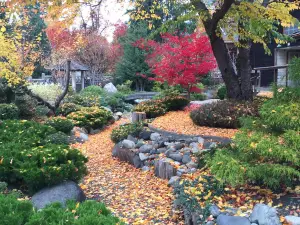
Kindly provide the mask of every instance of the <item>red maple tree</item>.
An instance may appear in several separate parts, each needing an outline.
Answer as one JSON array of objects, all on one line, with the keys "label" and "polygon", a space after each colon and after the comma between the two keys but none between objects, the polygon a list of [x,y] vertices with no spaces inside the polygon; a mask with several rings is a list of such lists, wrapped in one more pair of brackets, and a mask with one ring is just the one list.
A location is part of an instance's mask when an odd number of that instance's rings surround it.
[{"label": "red maple tree", "polygon": [[155,77],[150,79],[161,82],[167,82],[170,86],[178,85],[178,84],[187,90],[189,97],[191,92],[198,92],[202,91],[195,85],[202,80],[200,79],[203,77],[216,67],[216,64],[208,37],[195,32],[195,33],[188,35],[177,36],[167,33],[162,36],[163,42],[159,43],[152,40],[148,41],[140,40],[135,44],[140,48],[149,51],[146,61],[152,71],[155,75]]}]

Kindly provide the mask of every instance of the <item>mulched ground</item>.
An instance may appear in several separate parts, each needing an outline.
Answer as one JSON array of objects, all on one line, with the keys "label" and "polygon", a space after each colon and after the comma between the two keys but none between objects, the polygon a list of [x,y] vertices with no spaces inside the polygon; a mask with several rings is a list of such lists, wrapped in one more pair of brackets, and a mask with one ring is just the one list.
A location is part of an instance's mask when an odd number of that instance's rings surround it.
[{"label": "mulched ground", "polygon": [[195,125],[191,119],[189,115],[189,111],[175,111],[173,112],[169,112],[165,115],[157,118],[150,124],[157,128],[172,132],[175,132],[179,134],[192,135],[208,135],[221,137],[232,138],[238,130],[236,129],[225,129],[219,128],[203,127]]},{"label": "mulched ground", "polygon": [[98,134],[89,137],[89,141],[82,145],[76,146],[81,149],[89,158],[88,167],[89,175],[86,176],[81,186],[85,192],[88,198],[96,199],[104,203],[118,216],[123,219],[126,223],[135,225],[142,224],[172,225],[179,224],[183,224],[183,222],[178,220],[180,217],[176,214],[171,212],[172,201],[174,200],[172,188],[167,186],[167,181],[157,178],[150,172],[144,172],[140,169],[136,169],[127,163],[123,163],[117,160],[112,158],[112,149],[114,145],[110,139],[110,135],[113,128],[127,121],[123,120],[116,123]]}]

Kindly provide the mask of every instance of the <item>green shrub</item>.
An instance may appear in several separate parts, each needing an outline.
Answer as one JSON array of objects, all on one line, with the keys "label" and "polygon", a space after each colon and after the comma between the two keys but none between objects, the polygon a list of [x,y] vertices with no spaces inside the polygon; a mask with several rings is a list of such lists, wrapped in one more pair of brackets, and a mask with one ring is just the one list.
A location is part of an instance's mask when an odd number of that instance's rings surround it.
[{"label": "green shrub", "polygon": [[0,126],[0,162],[0,180],[10,183],[18,184],[25,188],[25,187],[32,191],[38,190],[43,187],[59,183],[68,179],[77,181],[85,175],[87,171],[84,163],[88,160],[76,149],[72,149],[65,145],[59,145],[49,144],[43,145],[48,136],[57,132],[54,128],[34,122],[26,121],[4,121]]},{"label": "green shrub", "polygon": [[89,200],[82,203],[77,203],[73,201],[68,201],[65,209],[58,203],[54,203],[39,211],[34,211],[32,203],[30,201],[26,200],[21,201],[16,198],[18,197],[12,194],[6,195],[0,194],[0,208],[1,224],[4,225],[50,225],[62,224],[67,225],[85,225],[89,224],[98,225],[125,225],[118,218],[113,216],[110,211],[106,208],[104,204],[94,201]]},{"label": "green shrub", "polygon": [[103,108],[93,107],[83,107],[80,111],[74,112],[68,115],[67,118],[73,121],[74,125],[77,126],[86,128],[88,130],[101,128],[106,125],[110,122],[113,121],[112,113],[107,110]]},{"label": "green shrub", "polygon": [[37,101],[29,96],[30,95],[24,94],[16,94],[15,103],[18,108],[19,108],[20,116],[23,118],[30,118],[34,117],[36,113]]},{"label": "green shrub", "polygon": [[290,60],[288,70],[289,74],[289,78],[296,86],[300,86],[300,58],[296,57],[295,57]]},{"label": "green shrub", "polygon": [[130,110],[130,106],[127,106],[129,105],[125,103],[125,95],[119,92],[118,93],[110,94],[108,94],[101,96],[100,101],[101,105],[107,107],[112,108],[110,109],[114,112],[120,111],[122,112],[126,110]]},{"label": "green shrub", "polygon": [[93,85],[91,86],[89,86],[82,90],[80,93],[81,96],[88,96],[86,97],[94,96],[98,96],[103,95],[105,91],[99,86]]},{"label": "green shrub", "polygon": [[300,100],[300,88],[283,87],[279,88],[278,89],[275,85],[274,96],[274,101],[276,101],[278,103],[298,102],[299,104]]},{"label": "green shrub", "polygon": [[74,112],[79,111],[81,107],[81,106],[74,103],[63,103],[60,107],[59,106],[58,113],[62,115],[62,116],[66,116],[71,113]]},{"label": "green shrub", "polygon": [[26,201],[19,201],[15,195],[11,194],[8,195],[0,194],[0,209],[1,225],[25,225],[25,223],[29,221],[30,218],[34,212],[33,207],[30,201],[24,200]]},{"label": "green shrub", "polygon": [[19,111],[18,107],[14,104],[0,104],[0,120],[17,119],[18,119],[19,115]]},{"label": "green shrub", "polygon": [[28,86],[28,90],[29,89],[35,94],[39,96],[43,99],[47,101],[54,102],[58,96],[62,93],[62,87],[56,84],[32,84]]},{"label": "green shrub", "polygon": [[46,117],[50,110],[49,109],[49,108],[43,105],[40,105],[36,106],[36,108],[35,115],[39,117]]},{"label": "green shrub", "polygon": [[73,95],[69,95],[65,98],[64,102],[67,103],[71,103],[84,107],[89,107],[100,106],[100,100],[99,96],[83,96],[79,94],[75,94]]},{"label": "green shrub", "polygon": [[116,86],[117,90],[123,94],[127,95],[132,93],[131,87],[133,82],[134,81],[128,80],[123,83],[124,84],[118,85]]},{"label": "green shrub", "polygon": [[69,143],[69,138],[65,133],[61,132],[56,132],[58,133],[50,134],[50,135],[46,137],[45,142],[47,144],[53,144],[64,145],[68,145]]},{"label": "green shrub", "polygon": [[0,182],[0,193],[2,193],[7,190],[7,188],[8,184],[5,182]]},{"label": "green shrub", "polygon": [[262,106],[260,110],[260,114],[263,119],[265,124],[269,126],[273,129],[280,132],[290,129],[293,130],[300,130],[300,104],[297,102],[293,103],[289,102],[285,103],[279,103],[275,101],[277,100],[272,100],[267,102]]},{"label": "green shrub", "polygon": [[272,188],[276,188],[283,184],[287,185],[291,185],[300,178],[300,136],[298,132],[289,130],[281,136],[259,131],[253,131],[245,130],[237,134],[235,138],[232,147],[218,150],[212,159],[209,163],[210,169],[218,178],[233,185],[238,185],[253,182],[259,185],[265,185]]},{"label": "green shrub", "polygon": [[167,108],[165,104],[163,104],[162,100],[149,100],[151,101],[146,101],[138,104],[138,105],[134,107],[133,111],[140,112],[145,112],[148,119],[153,118],[164,115],[167,111]]},{"label": "green shrub", "polygon": [[218,89],[217,94],[218,98],[222,100],[224,100],[227,96],[227,90],[225,85],[223,85]]},{"label": "green shrub", "polygon": [[161,99],[163,106],[164,104],[167,108],[167,111],[172,111],[181,110],[185,108],[190,102],[187,98],[180,96],[170,96]]},{"label": "green shrub", "polygon": [[73,128],[74,126],[73,122],[71,120],[61,117],[54,117],[56,118],[52,118],[46,121],[45,124],[53,127],[58,131],[60,131],[66,134],[69,134]]},{"label": "green shrub", "polygon": [[205,94],[199,93],[192,93],[191,96],[191,100],[194,101],[202,101],[207,99],[205,98],[207,98]]},{"label": "green shrub", "polygon": [[247,102],[238,102],[230,100],[217,101],[219,102],[204,105],[195,110],[192,111],[190,115],[191,118],[196,125],[203,126],[213,127],[230,128],[236,128],[240,127],[239,117],[249,116],[258,116],[258,107],[255,103]]},{"label": "green shrub", "polygon": [[111,140],[115,143],[117,143],[127,138],[128,135],[131,135],[136,136],[142,131],[143,127],[143,123],[132,123],[128,124],[122,125],[114,129],[113,130],[111,134]]}]

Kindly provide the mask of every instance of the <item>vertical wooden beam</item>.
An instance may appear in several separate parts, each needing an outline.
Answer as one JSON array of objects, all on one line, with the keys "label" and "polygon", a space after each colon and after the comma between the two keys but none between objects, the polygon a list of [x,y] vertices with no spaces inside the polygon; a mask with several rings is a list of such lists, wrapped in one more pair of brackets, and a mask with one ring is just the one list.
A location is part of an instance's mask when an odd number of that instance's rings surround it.
[{"label": "vertical wooden beam", "polygon": [[75,93],[76,91],[76,74],[73,70],[73,73],[71,73],[72,79],[72,88]]},{"label": "vertical wooden beam", "polygon": [[84,73],[84,71],[81,71],[81,89],[82,91],[85,87]]}]

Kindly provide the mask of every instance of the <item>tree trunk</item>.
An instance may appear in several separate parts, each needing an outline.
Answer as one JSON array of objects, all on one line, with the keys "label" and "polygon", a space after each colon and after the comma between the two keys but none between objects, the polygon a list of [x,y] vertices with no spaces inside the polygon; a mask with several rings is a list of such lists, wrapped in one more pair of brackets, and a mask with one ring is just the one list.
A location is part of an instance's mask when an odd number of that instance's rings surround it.
[{"label": "tree trunk", "polygon": [[218,65],[220,71],[222,75],[222,77],[226,85],[228,98],[237,99],[243,99],[242,93],[239,82],[238,77],[234,68],[234,66],[225,43],[223,39],[217,37],[213,39],[215,40],[211,40],[212,49]]},{"label": "tree trunk", "polygon": [[245,42],[239,41],[246,47],[240,47],[239,50],[237,61],[238,76],[240,77],[241,83],[241,88],[243,99],[244,100],[253,100],[253,90],[251,80],[251,72],[250,55],[251,43],[249,42]]},{"label": "tree trunk", "polygon": [[142,112],[132,112],[132,123],[141,122],[146,119],[146,113]]}]

